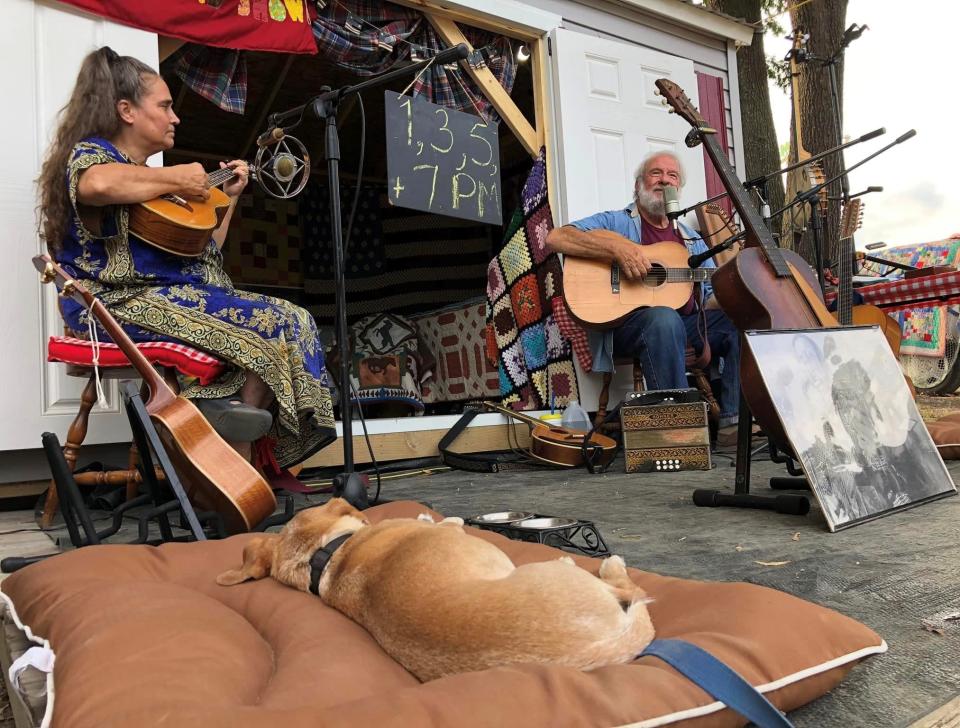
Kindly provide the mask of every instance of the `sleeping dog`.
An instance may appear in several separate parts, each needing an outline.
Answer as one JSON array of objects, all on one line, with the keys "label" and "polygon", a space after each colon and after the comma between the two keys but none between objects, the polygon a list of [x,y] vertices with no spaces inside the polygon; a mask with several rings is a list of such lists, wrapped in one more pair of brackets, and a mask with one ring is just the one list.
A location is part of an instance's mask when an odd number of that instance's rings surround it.
[{"label": "sleeping dog", "polygon": [[447,518],[436,524],[426,513],[418,519],[390,519],[371,526],[364,514],[336,497],[324,505],[300,511],[279,533],[256,536],[244,546],[242,567],[222,573],[216,581],[224,586],[269,576],[286,585],[319,594],[323,601],[365,627],[391,657],[422,681],[512,663],[556,663],[586,670],[634,659],[654,637],[645,592],[632,582],[619,555],[604,559],[597,578],[567,558],[515,566],[499,548],[464,531],[461,518]]}]

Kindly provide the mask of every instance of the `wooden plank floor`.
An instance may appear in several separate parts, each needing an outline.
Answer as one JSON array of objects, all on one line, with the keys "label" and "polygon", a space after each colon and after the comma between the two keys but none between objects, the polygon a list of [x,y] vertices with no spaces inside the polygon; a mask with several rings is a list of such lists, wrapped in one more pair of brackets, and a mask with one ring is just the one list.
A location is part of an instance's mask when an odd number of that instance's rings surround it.
[{"label": "wooden plank floor", "polygon": [[[0,559],[10,556],[28,556],[55,553],[59,550],[54,541],[38,527],[32,510],[0,512]],[[0,573],[0,581],[7,575]]]}]

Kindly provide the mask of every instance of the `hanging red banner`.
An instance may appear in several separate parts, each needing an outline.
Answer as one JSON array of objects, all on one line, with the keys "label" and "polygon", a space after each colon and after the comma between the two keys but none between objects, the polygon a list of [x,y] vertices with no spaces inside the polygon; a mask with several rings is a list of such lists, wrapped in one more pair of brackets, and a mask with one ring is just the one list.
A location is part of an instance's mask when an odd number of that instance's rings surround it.
[{"label": "hanging red banner", "polygon": [[161,0],[63,0],[71,5],[126,25],[204,45],[244,50],[315,54],[317,50],[312,33],[309,0]]}]

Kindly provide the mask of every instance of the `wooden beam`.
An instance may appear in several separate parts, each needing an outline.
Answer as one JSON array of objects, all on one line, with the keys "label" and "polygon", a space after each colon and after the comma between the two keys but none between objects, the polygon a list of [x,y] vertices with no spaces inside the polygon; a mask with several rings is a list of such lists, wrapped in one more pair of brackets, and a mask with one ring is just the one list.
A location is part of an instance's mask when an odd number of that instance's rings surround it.
[{"label": "wooden beam", "polygon": [[242,150],[241,158],[248,159],[253,146],[261,130],[261,128],[290,69],[295,57],[293,54],[288,54],[286,58],[283,66],[264,102],[259,109],[255,120],[252,126]]},{"label": "wooden beam", "polygon": [[474,27],[513,37],[527,41],[535,40],[540,35],[535,31],[509,22],[502,19],[490,19],[478,13],[461,8],[447,7],[441,7],[436,0],[391,0],[396,4],[422,11],[426,15],[433,15],[434,17],[448,19],[454,22],[462,22]]},{"label": "wooden beam", "polygon": [[[530,156],[536,158],[540,150],[537,133],[490,70],[484,66],[476,70],[464,59],[460,62],[462,66],[476,83],[507,125],[516,136]],[[453,46],[463,42],[472,53],[473,48],[455,22],[430,12],[424,11],[425,16],[448,45]]]},{"label": "wooden beam", "polygon": [[[445,429],[370,434],[371,445],[378,462],[418,458],[435,457],[439,455],[438,442],[449,431]],[[456,452],[473,453],[510,449],[512,443],[526,449],[530,446],[529,427],[514,423],[466,428],[456,440]],[[343,440],[341,436],[337,441],[324,448],[303,463],[303,468],[343,466]],[[372,462],[363,435],[353,437],[354,460],[358,463]]]},{"label": "wooden beam", "polygon": [[178,50],[185,44],[185,40],[162,35],[158,35],[158,58],[161,63]]}]

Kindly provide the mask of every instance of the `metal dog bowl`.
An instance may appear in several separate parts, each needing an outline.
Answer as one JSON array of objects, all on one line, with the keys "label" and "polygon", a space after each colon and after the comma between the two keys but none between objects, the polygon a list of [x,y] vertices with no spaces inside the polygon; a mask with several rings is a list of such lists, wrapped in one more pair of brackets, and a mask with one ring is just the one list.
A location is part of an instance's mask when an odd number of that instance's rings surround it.
[{"label": "metal dog bowl", "polygon": [[576,525],[577,521],[569,518],[551,517],[539,517],[524,520],[516,525],[521,528],[535,530],[541,530],[557,528],[568,528]]},{"label": "metal dog bowl", "polygon": [[472,520],[475,522],[485,524],[513,524],[533,518],[533,513],[514,511],[509,511],[505,512],[496,512],[476,516]]}]

